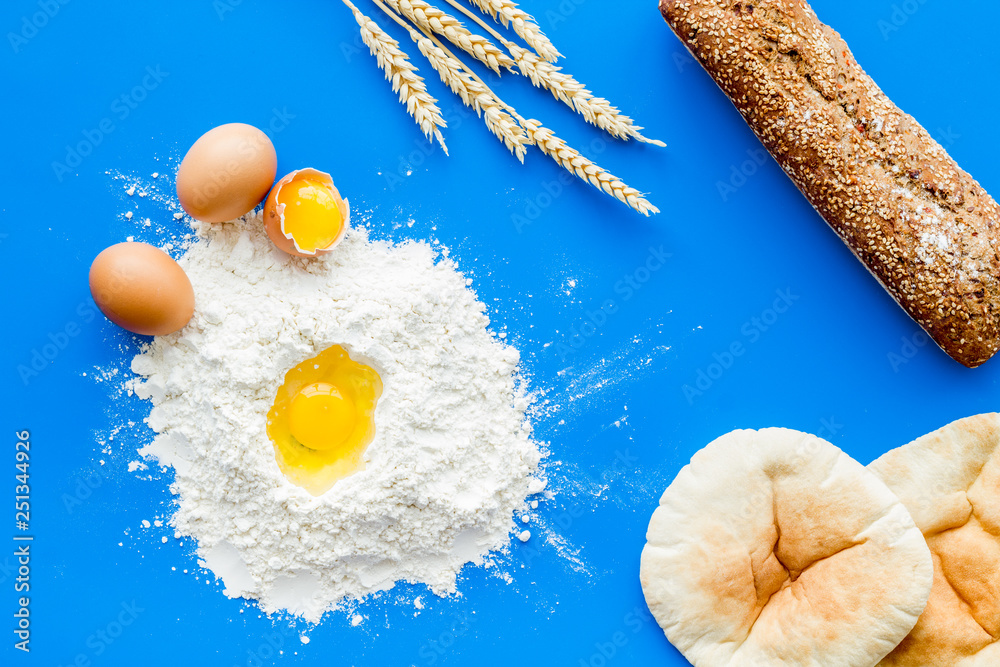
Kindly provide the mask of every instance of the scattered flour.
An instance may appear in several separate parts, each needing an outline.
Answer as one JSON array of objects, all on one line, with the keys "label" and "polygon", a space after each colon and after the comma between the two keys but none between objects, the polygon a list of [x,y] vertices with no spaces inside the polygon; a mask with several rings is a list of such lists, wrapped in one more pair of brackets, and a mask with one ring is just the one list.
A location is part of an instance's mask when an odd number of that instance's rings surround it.
[{"label": "scattered flour", "polygon": [[[131,362],[133,371],[146,379],[134,385],[137,395],[154,403],[147,422],[158,435],[141,453],[175,469],[176,514],[169,520],[177,535],[195,538],[202,563],[224,581],[226,595],[257,599],[267,614],[284,610],[313,622],[341,602],[391,588],[398,581],[421,583],[440,596],[456,590],[456,575],[466,563],[482,564],[491,550],[507,549],[515,532],[514,519],[527,509],[526,496],[544,490],[545,482],[534,478],[541,456],[525,414],[531,402],[518,381],[519,352],[490,333],[488,316],[454,263],[423,242],[391,243],[369,240],[364,229],[354,229],[334,253],[314,261],[290,258],[271,247],[257,214],[237,223],[199,227],[199,238],[180,260],[196,291],[196,314],[184,331],[157,339]],[[341,481],[318,499],[286,481],[278,468],[265,430],[266,414],[287,369],[335,344],[344,346],[354,358],[376,367],[385,385],[376,413],[376,435],[365,456],[365,469]]]}]

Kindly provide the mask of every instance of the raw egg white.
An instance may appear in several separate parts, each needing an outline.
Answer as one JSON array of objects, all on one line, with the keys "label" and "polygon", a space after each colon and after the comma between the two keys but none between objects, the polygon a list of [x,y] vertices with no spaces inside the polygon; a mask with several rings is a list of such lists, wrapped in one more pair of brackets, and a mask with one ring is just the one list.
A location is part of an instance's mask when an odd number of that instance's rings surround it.
[{"label": "raw egg white", "polygon": [[263,217],[266,232],[274,244],[286,253],[303,257],[310,257],[328,253],[342,240],[349,226],[349,203],[341,197],[329,174],[309,168],[292,172],[281,179],[272,189],[264,206]]},{"label": "raw egg white", "polygon": [[178,198],[185,211],[194,218],[207,222],[223,222],[237,218],[251,211],[264,199],[276,176],[277,160],[275,149],[267,135],[255,127],[240,123],[232,123],[213,128],[200,137],[188,151],[178,170],[176,181]]},{"label": "raw egg white", "polygon": [[136,242],[127,242],[111,246],[99,254],[92,264],[89,275],[90,289],[96,304],[109,320],[129,331],[145,335],[165,335],[182,329],[190,320],[194,311],[194,293],[191,283],[184,271],[169,255],[152,245]]}]

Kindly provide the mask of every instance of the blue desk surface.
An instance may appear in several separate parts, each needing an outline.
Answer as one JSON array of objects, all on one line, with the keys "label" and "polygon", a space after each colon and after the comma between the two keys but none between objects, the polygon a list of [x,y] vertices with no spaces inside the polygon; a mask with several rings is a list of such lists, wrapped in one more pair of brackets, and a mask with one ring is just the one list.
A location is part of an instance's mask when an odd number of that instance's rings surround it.
[{"label": "blue desk surface", "polygon": [[[696,450],[731,428],[779,425],[820,433],[865,463],[889,449],[962,416],[996,409],[1000,361],[970,372],[933,347],[823,223],[758,143],[734,109],[663,23],[652,0],[523,0],[562,51],[568,70],[670,144],[668,150],[609,142],[549,96],[513,76],[496,85],[501,94],[649,196],[664,213],[647,221],[580,182],[562,187],[559,168],[534,150],[523,167],[434,78],[430,85],[453,124],[446,134],[452,157],[428,147],[359,43],[350,13],[336,0],[156,2],[13,0],[0,9],[6,101],[0,234],[4,301],[3,455],[0,590],[3,665],[251,665],[686,664],[647,615],[638,581],[638,560],[649,516],[662,490]],[[141,341],[91,314],[86,271],[98,251],[129,236],[157,242],[183,229],[164,198],[128,196],[123,185],[135,177],[169,198],[177,162],[194,139],[211,126],[238,120],[273,130],[281,174],[307,165],[329,170],[377,237],[435,239],[450,247],[494,319],[523,352],[525,370],[557,408],[537,423],[537,436],[551,446],[548,472],[558,495],[542,506],[536,533],[558,535],[565,545],[513,541],[506,565],[512,584],[470,567],[462,573],[459,597],[440,599],[413,585],[330,615],[316,628],[290,618],[264,618],[253,604],[225,598],[211,574],[199,568],[191,540],[175,540],[170,529],[140,522],[171,515],[170,474],[126,470],[151,433],[141,422],[149,404],[113,393],[122,376],[98,383],[101,374],[126,365]],[[861,62],[897,103],[918,118],[988,190],[999,192],[996,62],[1000,7],[990,3],[815,1],[816,11],[843,34]],[[32,548],[31,575],[32,653],[14,651],[14,432],[31,429]],[[671,255],[657,271],[643,272],[651,250]],[[37,353],[46,353],[35,374],[22,375]],[[130,417],[137,425],[111,433]]]}]

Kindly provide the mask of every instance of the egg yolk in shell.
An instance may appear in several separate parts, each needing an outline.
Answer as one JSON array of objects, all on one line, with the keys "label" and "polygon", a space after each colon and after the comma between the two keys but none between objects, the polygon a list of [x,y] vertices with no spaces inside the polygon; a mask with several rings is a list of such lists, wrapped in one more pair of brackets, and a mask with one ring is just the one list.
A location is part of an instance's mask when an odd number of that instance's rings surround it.
[{"label": "egg yolk in shell", "polygon": [[307,178],[293,180],[282,186],[277,196],[277,204],[284,204],[283,215],[283,232],[291,235],[300,250],[307,252],[313,252],[327,248],[336,240],[343,226],[343,219],[335,197],[328,187],[322,182]]},{"label": "egg yolk in shell", "polygon": [[375,435],[374,412],[382,391],[381,379],[375,370],[351,359],[346,350],[339,346],[333,346],[315,357],[304,361],[288,371],[267,416],[267,431],[274,447],[276,463],[289,481],[316,496],[323,494],[339,480],[364,468],[363,453]]}]

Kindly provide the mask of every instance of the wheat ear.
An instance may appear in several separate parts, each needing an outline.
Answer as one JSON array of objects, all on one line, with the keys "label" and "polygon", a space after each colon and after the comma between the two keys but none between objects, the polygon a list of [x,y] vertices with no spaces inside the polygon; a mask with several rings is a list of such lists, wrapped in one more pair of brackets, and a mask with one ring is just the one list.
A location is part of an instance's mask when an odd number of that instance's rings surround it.
[{"label": "wheat ear", "polygon": [[457,59],[447,53],[430,39],[411,30],[411,37],[416,42],[421,53],[428,59],[443,81],[447,85],[459,96],[463,103],[472,108],[482,117],[489,130],[523,163],[530,140],[518,122],[504,107],[503,103],[492,90],[471,76]]},{"label": "wheat ear", "polygon": [[584,117],[586,121],[615,137],[626,141],[632,138],[642,142],[664,147],[663,142],[646,138],[631,118],[623,114],[605,98],[597,98],[581,83],[560,68],[542,59],[532,51],[523,48],[505,38],[456,0],[444,0],[469,17],[506,47],[513,56],[520,71],[537,87],[550,91],[558,99]]},{"label": "wheat ear", "polygon": [[[423,37],[411,29],[411,38],[417,42],[420,50],[441,75],[442,79],[464,102],[478,111],[480,105],[489,104],[482,107],[486,124],[490,126],[490,112],[509,118],[518,132],[520,142],[522,136],[527,140],[523,143],[534,145],[568,171],[621,201],[646,217],[661,212],[639,192],[580,154],[535,119],[526,120],[518,114],[515,109],[503,101],[473,72],[430,35]],[[518,157],[523,162],[524,144],[518,142]],[[498,137],[505,139],[492,125],[491,129]],[[505,140],[509,149],[514,151],[510,144]]]},{"label": "wheat ear", "polygon": [[360,29],[362,39],[376,58],[386,77],[391,83],[393,90],[399,94],[400,101],[405,104],[408,112],[414,119],[429,140],[437,140],[447,154],[447,148],[441,130],[447,126],[437,105],[437,100],[428,93],[423,78],[418,75],[415,67],[411,64],[407,55],[399,47],[399,43],[382,30],[377,23],[365,15],[348,0],[342,0],[352,11]]},{"label": "wheat ear", "polygon": [[644,198],[640,192],[628,186],[622,181],[583,156],[535,119],[525,119],[518,117],[529,139],[543,152],[567,170],[619,200],[638,212],[646,216],[660,212],[658,208]]},{"label": "wheat ear", "polygon": [[483,118],[489,130],[523,163],[529,140],[517,121],[506,110],[506,106],[485,83],[460,61],[426,28],[421,28],[423,35],[386,6],[382,0],[372,0],[386,15],[405,29],[446,85],[457,94],[465,105],[474,109],[479,116]]},{"label": "wheat ear", "polygon": [[[481,114],[490,130],[523,162],[527,145],[535,145],[563,168],[646,216],[660,212],[641,193],[584,157],[535,119],[525,120],[508,104],[502,101],[468,66],[463,63],[426,28],[421,28],[423,36],[379,0],[372,0],[384,13],[405,28],[442,79],[466,104]],[[360,14],[348,0],[342,0],[355,11],[357,19]],[[363,29],[362,16],[358,19]]]},{"label": "wheat ear", "polygon": [[[443,81],[467,104],[475,109],[482,108],[487,125],[523,161],[525,149],[524,144],[533,144],[565,169],[621,201],[638,212],[646,216],[659,212],[658,208],[645,199],[642,194],[580,154],[535,119],[526,120],[518,114],[514,108],[500,99],[484,82],[431,34],[422,36],[410,27],[411,37],[441,76]],[[498,118],[509,118],[518,132],[517,145],[519,152],[491,125],[490,112],[496,113]],[[405,26],[404,22],[399,17],[393,16],[394,20]],[[382,7],[381,0],[372,0],[377,5]]]},{"label": "wheat ear", "polygon": [[424,0],[385,0],[385,3],[423,30],[441,35],[500,75],[501,67],[516,72],[517,65],[511,57],[488,38],[471,32],[455,17],[431,5]]},{"label": "wheat ear", "polygon": [[550,62],[556,62],[562,55],[544,34],[532,16],[519,8],[517,4],[511,0],[467,0],[473,5],[505,26],[511,27],[518,36],[522,39],[544,60]]},{"label": "wheat ear", "polygon": [[662,141],[650,139],[641,134],[642,127],[637,126],[629,116],[623,114],[605,98],[596,97],[581,83],[558,67],[541,59],[531,51],[510,43],[508,47],[515,59],[521,72],[537,87],[550,91],[554,96],[581,114],[587,122],[615,137],[624,140],[632,139],[662,147],[666,145]]}]

